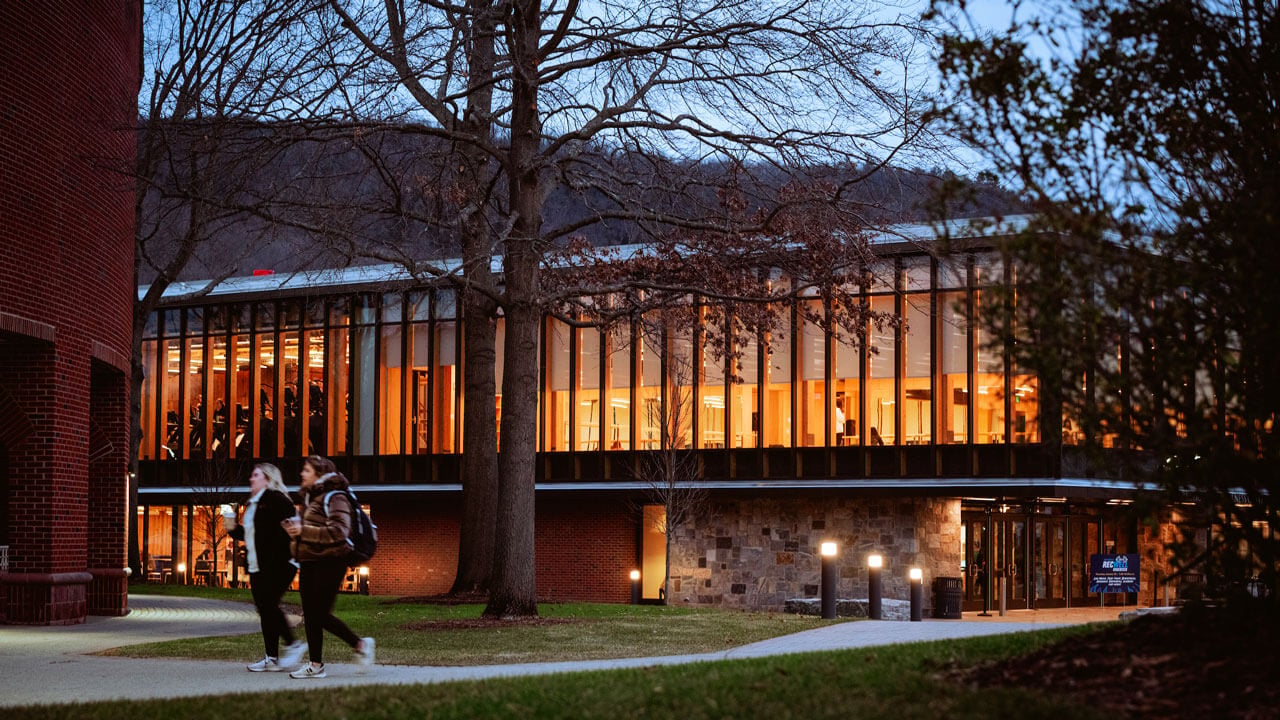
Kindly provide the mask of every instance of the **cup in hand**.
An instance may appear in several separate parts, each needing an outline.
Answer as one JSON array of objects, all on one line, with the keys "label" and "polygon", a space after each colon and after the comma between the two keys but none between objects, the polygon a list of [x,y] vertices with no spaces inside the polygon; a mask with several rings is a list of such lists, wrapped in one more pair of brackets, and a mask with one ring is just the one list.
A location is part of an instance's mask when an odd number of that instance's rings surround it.
[{"label": "cup in hand", "polygon": [[224,528],[229,531],[234,529],[236,526],[236,510],[230,505],[224,505],[221,506],[221,516],[222,514]]},{"label": "cup in hand", "polygon": [[288,534],[292,536],[296,536],[300,533],[301,527],[301,518],[297,514],[280,522]]}]

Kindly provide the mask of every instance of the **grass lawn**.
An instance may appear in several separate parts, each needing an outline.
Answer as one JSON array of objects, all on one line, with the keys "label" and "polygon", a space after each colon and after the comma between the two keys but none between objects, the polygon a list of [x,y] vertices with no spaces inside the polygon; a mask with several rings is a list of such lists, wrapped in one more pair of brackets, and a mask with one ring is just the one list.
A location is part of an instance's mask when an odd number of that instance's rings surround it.
[{"label": "grass lawn", "polygon": [[[701,653],[722,650],[831,623],[811,616],[655,606],[573,603],[540,603],[537,623],[479,623],[483,605],[473,604],[453,606],[396,602],[391,598],[340,594],[335,612],[359,635],[377,638],[379,664],[440,665],[475,665],[601,659]],[[109,654],[137,657],[179,657],[209,659],[243,660],[261,655],[261,636],[257,634],[171,641],[120,648]],[[130,591],[195,596],[250,602],[249,590],[174,586],[145,586]],[[342,663],[350,660],[340,642],[330,637],[326,642],[326,656]],[[297,613],[299,604],[297,593],[286,593],[285,600]]]},{"label": "grass lawn", "polygon": [[374,686],[236,695],[219,698],[97,703],[72,706],[6,709],[6,718],[146,719],[225,718],[229,720],[268,717],[332,720],[339,718],[418,719],[523,718],[620,720],[630,718],[696,720],[726,718],[777,720],[839,718],[892,718],[896,720],[963,718],[1100,718],[1104,715],[1084,705],[1025,690],[992,689],[976,690],[950,681],[947,671],[980,662],[1019,655],[1089,628],[1066,629],[950,641],[689,665],[415,686]]}]

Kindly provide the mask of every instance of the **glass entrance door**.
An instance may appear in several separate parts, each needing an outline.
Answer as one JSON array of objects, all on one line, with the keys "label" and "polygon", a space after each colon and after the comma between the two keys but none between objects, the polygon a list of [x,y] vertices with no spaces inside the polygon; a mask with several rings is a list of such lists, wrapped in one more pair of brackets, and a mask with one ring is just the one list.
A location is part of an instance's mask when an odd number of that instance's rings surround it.
[{"label": "glass entrance door", "polygon": [[1070,520],[1068,541],[1069,545],[1069,573],[1068,577],[1069,601],[1071,606],[1097,605],[1099,601],[1097,593],[1089,593],[1090,556],[1099,553],[1100,525],[1096,519],[1088,518],[1074,518]]},{"label": "glass entrance door", "polygon": [[[993,612],[999,609],[1000,579],[1005,579],[1006,607],[1010,609],[1027,608],[1027,532],[1028,518],[1024,515],[974,513],[963,515],[965,548],[964,579],[965,589],[963,610],[972,611],[989,610]],[[985,601],[990,596],[990,605]]]},{"label": "glass entrance door", "polygon": [[1037,518],[1034,522],[1032,555],[1034,564],[1035,601],[1034,608],[1066,607],[1066,520],[1062,518]]}]

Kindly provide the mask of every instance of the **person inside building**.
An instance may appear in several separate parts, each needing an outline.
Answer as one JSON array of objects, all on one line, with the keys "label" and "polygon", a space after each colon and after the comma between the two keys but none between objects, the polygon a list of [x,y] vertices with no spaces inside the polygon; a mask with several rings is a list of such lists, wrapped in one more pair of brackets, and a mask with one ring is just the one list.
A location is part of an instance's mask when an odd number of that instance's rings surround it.
[{"label": "person inside building", "polygon": [[333,614],[336,598],[347,572],[348,540],[354,513],[346,490],[350,484],[329,458],[312,455],[303,462],[300,490],[306,506],[300,517],[284,522],[285,529],[294,539],[294,553],[301,566],[300,588],[309,652],[310,663],[291,673],[291,677],[301,679],[324,678],[326,673],[323,657],[324,631],[329,631],[352,647],[360,664],[366,668],[375,662],[375,640],[371,637],[360,638],[340,619]]},{"label": "person inside building", "polygon": [[[224,523],[231,537],[244,542],[247,555],[247,567],[253,599],[260,618],[265,654],[262,659],[247,666],[250,672],[269,672],[286,670],[299,664],[307,645],[295,638],[280,605],[284,592],[292,583],[297,570],[292,558],[289,537],[281,523],[296,514],[295,508],[289,496],[280,471],[276,466],[264,463],[255,466],[249,480],[251,493],[241,524],[237,524],[234,517],[224,517]],[[284,654],[280,653],[280,640],[286,644]]]}]

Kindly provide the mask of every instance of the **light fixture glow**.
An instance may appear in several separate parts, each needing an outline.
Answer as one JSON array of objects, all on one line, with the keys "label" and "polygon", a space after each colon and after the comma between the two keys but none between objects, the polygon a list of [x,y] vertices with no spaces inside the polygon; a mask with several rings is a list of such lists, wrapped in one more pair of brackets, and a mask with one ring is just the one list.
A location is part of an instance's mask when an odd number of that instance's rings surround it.
[{"label": "light fixture glow", "polygon": [[877,554],[873,554],[868,557],[868,566],[872,568],[881,568],[883,565],[883,559],[881,555]]},{"label": "light fixture glow", "polygon": [[366,566],[361,566],[359,569],[359,575],[365,577],[369,576],[369,568]]},{"label": "light fixture glow", "polygon": [[909,576],[912,581],[921,581],[923,576],[922,569],[918,568],[911,568],[909,572]]},{"label": "light fixture glow", "polygon": [[837,554],[837,544],[834,542],[823,542],[821,545],[821,553],[823,556],[832,557]]},{"label": "light fixture glow", "polygon": [[630,579],[633,581],[638,581],[641,574],[639,570],[630,570]]}]

